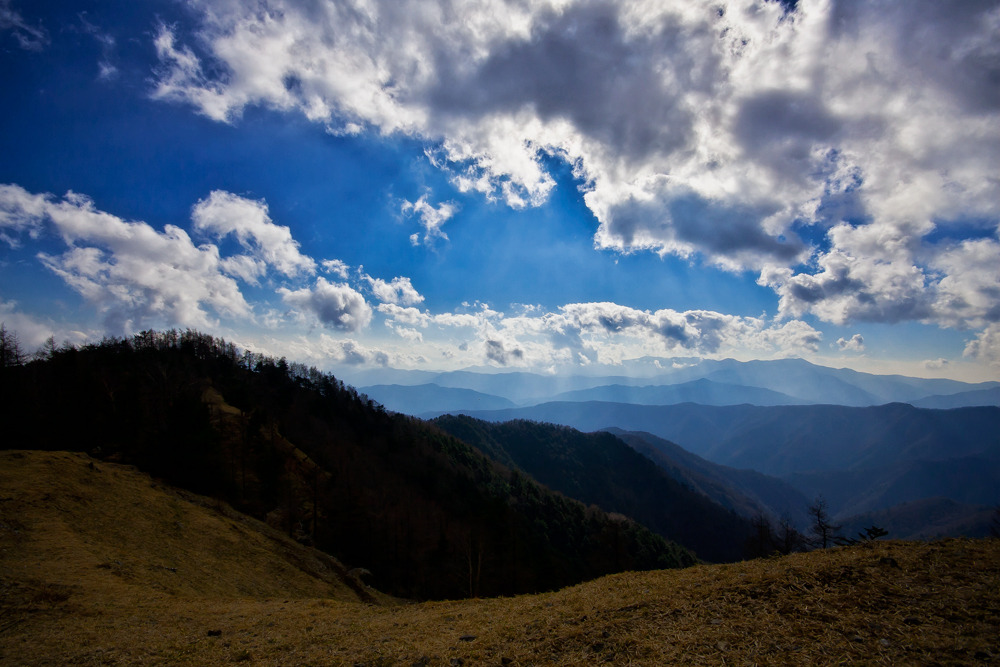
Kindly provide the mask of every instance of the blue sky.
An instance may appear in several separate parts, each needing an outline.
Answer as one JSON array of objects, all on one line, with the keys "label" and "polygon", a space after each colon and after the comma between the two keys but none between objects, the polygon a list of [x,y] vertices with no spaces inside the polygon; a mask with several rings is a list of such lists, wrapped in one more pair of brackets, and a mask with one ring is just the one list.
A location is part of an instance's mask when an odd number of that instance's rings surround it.
[{"label": "blue sky", "polygon": [[336,370],[379,366],[434,369],[476,367],[547,372],[612,372],[628,359],[648,358],[651,371],[675,358],[803,358],[838,367],[973,380],[1000,379],[1000,40],[1000,2],[967,2],[944,12],[940,3],[722,1],[709,3],[581,0],[444,2],[424,1],[273,0],[251,11],[235,0],[40,3],[0,0],[0,273],[0,316],[31,350],[50,336],[75,343],[152,328],[195,327],[254,349]]}]

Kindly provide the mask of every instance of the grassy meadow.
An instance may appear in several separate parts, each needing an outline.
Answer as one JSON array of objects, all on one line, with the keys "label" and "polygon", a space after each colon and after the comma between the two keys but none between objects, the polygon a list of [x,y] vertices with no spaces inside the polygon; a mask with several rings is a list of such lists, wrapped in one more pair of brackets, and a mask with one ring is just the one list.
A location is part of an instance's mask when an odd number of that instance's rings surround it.
[{"label": "grassy meadow", "polygon": [[701,565],[679,570],[616,574],[555,592],[506,598],[417,603],[390,598],[365,585],[337,561],[215,501],[170,488],[129,467],[92,460],[80,453],[0,451],[0,663],[13,665],[112,664],[410,665],[771,664],[986,664],[1000,660],[1000,540],[951,540],[933,543],[906,543],[887,541],[725,565]]}]

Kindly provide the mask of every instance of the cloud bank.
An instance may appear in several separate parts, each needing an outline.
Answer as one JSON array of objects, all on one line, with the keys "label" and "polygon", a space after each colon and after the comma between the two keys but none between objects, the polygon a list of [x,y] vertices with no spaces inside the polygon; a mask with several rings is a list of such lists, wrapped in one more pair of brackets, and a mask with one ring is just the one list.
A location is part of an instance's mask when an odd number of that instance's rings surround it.
[{"label": "cloud bank", "polygon": [[[237,123],[244,109],[257,105],[304,115],[335,133],[401,134],[425,140],[430,161],[448,173],[459,190],[476,191],[516,208],[543,204],[555,183],[545,164],[552,157],[568,162],[583,185],[585,202],[600,224],[594,238],[597,248],[670,254],[759,275],[759,283],[775,291],[784,318],[812,315],[833,323],[917,321],[982,330],[999,322],[1000,90],[1000,5],[996,1],[887,3],[869,0],[796,3],[730,0],[709,3],[655,0],[480,0],[468,4],[410,0],[330,1],[271,0],[249,6],[227,0],[189,0],[200,22],[195,37],[162,25],[155,42],[161,65],[153,97],[183,103],[220,122]],[[452,211],[422,199],[404,205],[404,212],[418,216],[425,231],[413,243],[433,243]]]},{"label": "cloud bank", "polygon": [[[642,310],[610,302],[571,303],[554,310],[523,306],[510,315],[482,303],[461,306],[456,312],[433,312],[416,307],[425,300],[407,276],[379,279],[336,259],[319,262],[302,253],[289,228],[271,221],[265,202],[218,190],[193,205],[191,227],[196,235],[219,241],[234,237],[236,254],[224,255],[219,246],[207,240],[198,244],[178,225],[166,225],[161,231],[142,221],[128,221],[99,209],[91,198],[71,192],[62,197],[31,193],[17,185],[0,185],[0,235],[14,248],[27,241],[66,244],[65,252],[38,252],[35,259],[96,308],[110,333],[131,333],[149,327],[217,328],[222,320],[235,331],[261,327],[282,340],[283,349],[323,363],[420,365],[435,357],[460,363],[531,368],[611,363],[644,356],[714,356],[743,352],[778,356],[817,352],[822,334],[803,321],[734,316],[707,310]],[[284,283],[272,287],[273,300],[245,297],[245,286],[271,285],[280,278]],[[370,329],[378,318],[393,339],[380,342]],[[24,319],[30,335],[56,327]],[[12,321],[21,317],[13,304],[0,301]],[[985,336],[979,345],[986,355],[994,340]],[[336,279],[316,276],[317,265]],[[364,294],[368,293],[379,303],[374,308]]]}]

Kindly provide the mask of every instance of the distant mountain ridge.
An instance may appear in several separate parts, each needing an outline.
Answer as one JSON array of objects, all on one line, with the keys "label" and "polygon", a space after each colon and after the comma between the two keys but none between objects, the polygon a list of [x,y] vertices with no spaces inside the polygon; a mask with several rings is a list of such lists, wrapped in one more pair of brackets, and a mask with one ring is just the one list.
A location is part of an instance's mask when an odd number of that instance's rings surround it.
[{"label": "distant mountain ridge", "polygon": [[386,409],[401,413],[415,415],[433,411],[446,411],[474,409],[487,410],[517,407],[515,403],[505,398],[463,388],[444,387],[431,383],[418,385],[377,385],[361,387],[357,390],[382,404]]},{"label": "distant mountain ridge", "polygon": [[[968,383],[953,380],[873,374],[821,366],[799,359],[742,362],[728,359],[687,361],[685,366],[643,375],[543,375],[525,372],[499,372],[489,373],[470,371],[433,372],[384,369],[355,373],[354,384],[360,386],[391,384],[412,386],[432,384],[442,387],[470,390],[506,399],[521,407],[559,400],[608,400],[621,403],[670,404],[688,401],[713,405],[746,403],[760,405],[826,404],[864,407],[896,402],[919,403],[921,407],[966,407],[993,403],[996,393],[980,394],[976,392],[1000,392],[1000,382]],[[448,404],[437,407],[439,413],[468,408],[464,405]]]},{"label": "distant mountain ridge", "polygon": [[611,427],[653,433],[717,464],[755,469],[766,474],[779,475],[812,470],[860,469],[925,458],[933,460],[979,455],[1000,456],[1000,408],[984,407],[942,411],[916,408],[901,403],[861,408],[830,405],[792,406],[708,406],[693,404],[650,406],[590,401],[548,403],[530,407],[493,411],[469,411],[470,416],[491,421],[525,419],[569,425],[587,432]]},{"label": "distant mountain ridge", "polygon": [[653,406],[595,402],[560,402],[509,410],[468,413],[473,417],[494,421],[525,419],[569,425],[587,432],[612,427],[630,431],[646,431],[717,464],[751,470],[783,478],[810,499],[820,492],[828,496],[833,512],[856,514],[932,496],[950,497],[961,503],[1000,504],[1000,407],[984,407],[943,410],[922,409],[900,403],[861,408],[829,405],[797,406],[707,406],[692,404]]},{"label": "distant mountain ridge", "polygon": [[603,429],[611,433],[658,465],[677,480],[713,499],[724,507],[731,509],[746,517],[753,518],[763,515],[776,520],[785,517],[804,529],[809,523],[807,508],[812,499],[805,496],[796,488],[782,479],[762,474],[753,470],[734,468],[717,464],[696,455],[673,443],[646,432],[634,432],[613,428]]},{"label": "distant mountain ridge", "polygon": [[938,395],[930,396],[911,402],[916,407],[936,409],[951,409],[963,407],[992,406],[1000,406],[1000,387],[974,390],[945,395]]},{"label": "distant mountain ridge", "polygon": [[602,401],[643,405],[669,405],[689,402],[706,405],[735,405],[746,404],[766,406],[771,405],[800,405],[808,402],[783,393],[764,388],[719,382],[704,378],[673,385],[652,385],[638,386],[613,384],[561,393],[553,397],[552,402],[563,401],[581,402],[586,401]]},{"label": "distant mountain ridge", "polygon": [[948,498],[934,497],[902,503],[889,508],[848,517],[841,521],[843,535],[854,537],[866,528],[875,525],[887,530],[893,539],[910,540],[929,540],[947,536],[990,537],[996,514],[995,507],[960,503]]}]

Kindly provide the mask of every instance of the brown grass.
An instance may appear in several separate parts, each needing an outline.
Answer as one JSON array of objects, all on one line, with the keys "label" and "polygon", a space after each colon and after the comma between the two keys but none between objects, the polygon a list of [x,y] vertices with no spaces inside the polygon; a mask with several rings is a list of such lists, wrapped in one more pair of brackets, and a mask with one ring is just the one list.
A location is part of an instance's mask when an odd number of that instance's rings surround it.
[{"label": "brown grass", "polygon": [[249,519],[237,520],[174,491],[151,487],[150,479],[127,468],[100,464],[100,474],[89,470],[87,458],[69,454],[3,453],[0,457],[0,660],[4,664],[345,664],[385,665],[560,664],[984,664],[1000,660],[1000,540],[953,540],[929,544],[886,542],[735,564],[612,576],[553,593],[515,598],[412,604],[366,604],[334,577],[289,564],[287,556],[297,550]]}]

